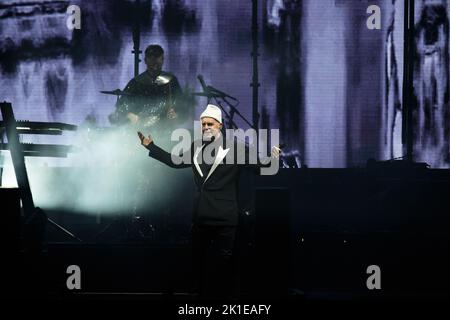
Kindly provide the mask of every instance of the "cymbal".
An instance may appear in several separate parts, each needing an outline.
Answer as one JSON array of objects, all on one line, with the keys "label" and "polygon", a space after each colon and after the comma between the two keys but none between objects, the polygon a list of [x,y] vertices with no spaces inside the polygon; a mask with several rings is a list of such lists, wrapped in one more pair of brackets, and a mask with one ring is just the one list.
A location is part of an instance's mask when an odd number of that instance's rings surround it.
[{"label": "cymbal", "polygon": [[115,89],[117,90],[107,91],[100,91],[101,93],[106,94],[120,96],[124,95],[129,96],[137,96],[137,94],[134,94],[123,91],[119,89]]},{"label": "cymbal", "polygon": [[196,96],[213,97],[221,97],[223,96],[214,92],[194,92],[192,93],[191,94],[191,95]]}]

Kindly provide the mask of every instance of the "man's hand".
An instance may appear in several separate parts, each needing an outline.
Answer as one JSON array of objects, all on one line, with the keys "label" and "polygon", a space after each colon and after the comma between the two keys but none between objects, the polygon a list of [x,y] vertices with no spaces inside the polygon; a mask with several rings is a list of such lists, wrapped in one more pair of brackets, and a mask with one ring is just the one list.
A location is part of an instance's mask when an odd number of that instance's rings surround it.
[{"label": "man's hand", "polygon": [[130,111],[127,115],[127,117],[131,123],[136,124],[139,122],[139,116],[131,112]]},{"label": "man's hand", "polygon": [[272,157],[273,157],[277,159],[278,159],[280,155],[282,152],[282,150],[277,146],[273,146],[271,151]]},{"label": "man's hand", "polygon": [[138,135],[141,142],[141,146],[142,144],[145,148],[146,147],[152,143],[153,141],[152,137],[150,135],[147,137],[146,137],[140,132],[138,132]]},{"label": "man's hand", "polygon": [[170,108],[167,113],[167,118],[172,120],[173,119],[177,118],[177,115],[174,109],[172,108]]}]

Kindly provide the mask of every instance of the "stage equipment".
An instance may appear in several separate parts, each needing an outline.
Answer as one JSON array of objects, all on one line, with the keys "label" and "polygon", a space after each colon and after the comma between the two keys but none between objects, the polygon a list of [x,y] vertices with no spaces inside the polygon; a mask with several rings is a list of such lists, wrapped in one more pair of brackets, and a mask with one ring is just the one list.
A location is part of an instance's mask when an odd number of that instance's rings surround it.
[{"label": "stage equipment", "polygon": [[251,51],[253,71],[252,81],[250,85],[252,88],[252,106],[253,128],[258,130],[259,124],[259,118],[260,116],[258,110],[259,99],[258,98],[259,87],[260,85],[258,77],[259,77],[258,70],[258,55],[259,57],[258,49],[259,45],[258,38],[258,0],[252,0],[252,53]]},{"label": "stage equipment", "polygon": [[[35,207],[30,187],[25,164],[25,156],[47,156],[66,157],[67,153],[72,151],[71,146],[28,144],[21,144],[19,140],[19,133],[24,134],[32,133],[47,134],[51,131],[51,134],[61,134],[61,130],[76,130],[77,126],[61,123],[53,123],[16,121],[13,111],[11,103],[5,102],[0,104],[3,121],[0,126],[5,127],[8,143],[1,143],[1,150],[9,149],[10,151],[15,173],[21,196],[25,221],[32,219],[39,212],[43,211]],[[45,218],[48,222],[77,241],[82,241],[69,231],[49,218]]]},{"label": "stage equipment", "polygon": [[[203,92],[197,93],[193,93],[193,95],[202,96],[207,97],[207,103],[208,105],[213,98],[216,105],[220,107],[225,116],[224,126],[230,129],[237,129],[238,127],[234,121],[234,113],[241,117],[245,123],[247,123],[251,128],[256,129],[239,111],[236,107],[238,106],[239,100],[232,96],[224,92],[206,84],[202,75],[198,75],[197,77],[202,87]],[[234,100],[237,103],[233,104],[227,100],[227,98]],[[227,105],[230,111],[228,112],[224,107],[224,103]]]}]

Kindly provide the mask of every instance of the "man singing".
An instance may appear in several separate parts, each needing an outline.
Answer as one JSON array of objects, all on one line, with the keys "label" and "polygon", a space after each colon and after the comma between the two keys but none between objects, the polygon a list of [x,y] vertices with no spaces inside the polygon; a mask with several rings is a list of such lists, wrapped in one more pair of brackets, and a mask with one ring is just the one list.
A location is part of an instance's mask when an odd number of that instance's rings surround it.
[{"label": "man singing", "polygon": [[[240,164],[236,159],[239,155],[235,151],[230,162],[226,157],[232,147],[234,151],[245,150],[245,159],[249,160],[250,154],[248,148],[241,148],[237,146],[238,142],[225,139],[222,134],[222,113],[219,107],[209,104],[200,116],[202,131],[202,140],[195,149],[197,143],[193,142],[188,152],[189,158],[184,156],[180,159],[163,150],[155,144],[151,136],[145,137],[142,133],[138,132],[141,144],[149,150],[149,156],[173,168],[183,168],[192,167],[196,189],[193,217],[192,239],[194,270],[200,295],[204,297],[231,297],[235,294],[233,286],[233,278],[234,266],[232,259],[238,221],[238,203],[237,199],[240,170],[244,168],[257,168],[268,165],[259,161],[252,165],[250,161]],[[272,147],[272,158],[277,159],[281,151],[278,147]],[[189,163],[182,163],[181,159],[190,158]]]}]

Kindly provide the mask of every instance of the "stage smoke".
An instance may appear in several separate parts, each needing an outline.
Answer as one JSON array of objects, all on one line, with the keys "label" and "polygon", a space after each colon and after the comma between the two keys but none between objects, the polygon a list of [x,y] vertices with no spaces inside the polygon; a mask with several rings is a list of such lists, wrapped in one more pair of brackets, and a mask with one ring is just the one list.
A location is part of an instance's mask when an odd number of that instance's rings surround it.
[{"label": "stage smoke", "polygon": [[[192,180],[189,170],[175,170],[164,165],[149,157],[148,152],[140,143],[136,132],[132,130],[107,128],[102,130],[80,127],[71,143],[78,151],[59,161],[57,166],[47,166],[55,159],[45,158],[26,158],[26,165],[35,205],[46,209],[63,210],[88,214],[106,214],[110,215],[122,213],[145,212],[162,209],[177,193],[183,182]],[[14,171],[9,153],[5,151],[4,156],[5,168],[2,181],[3,186],[17,186]],[[170,152],[171,148],[170,135],[156,130],[151,130],[152,136],[158,145]]]}]

